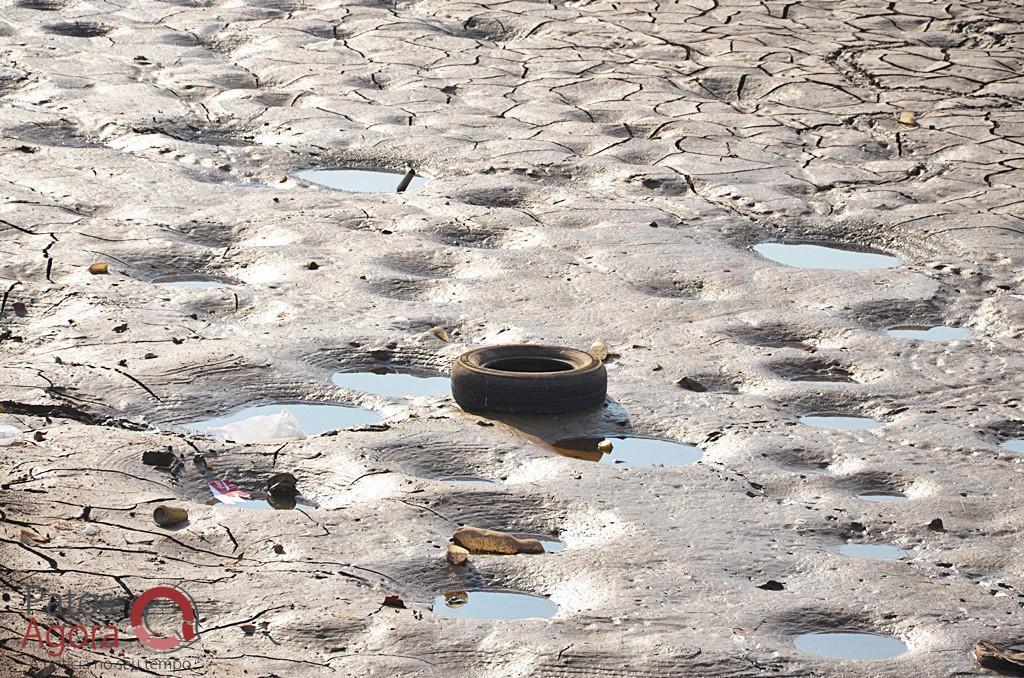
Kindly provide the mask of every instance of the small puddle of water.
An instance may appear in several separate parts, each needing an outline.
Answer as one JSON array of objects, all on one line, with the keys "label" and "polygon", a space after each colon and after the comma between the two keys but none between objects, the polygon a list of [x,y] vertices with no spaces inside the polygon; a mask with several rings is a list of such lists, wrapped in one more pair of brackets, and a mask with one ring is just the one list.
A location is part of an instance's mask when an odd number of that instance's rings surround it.
[{"label": "small puddle of water", "polygon": [[387,368],[381,368],[365,372],[337,372],[332,377],[332,382],[337,386],[362,392],[391,397],[418,396],[434,397],[451,395],[450,379],[445,377],[421,377],[410,374],[399,373]]},{"label": "small puddle of water", "polygon": [[1015,438],[1004,441],[1000,443],[1000,447],[1012,452],[1020,454],[1024,454],[1024,438]]},{"label": "small puddle of water", "polygon": [[[667,466],[681,466],[693,464],[702,458],[703,452],[699,447],[661,439],[635,437],[619,437],[601,438],[593,437],[561,440],[553,444],[560,454],[578,459],[628,467]],[[610,442],[613,449],[609,452],[601,452],[598,447],[602,442]]]},{"label": "small puddle of water", "polygon": [[434,613],[444,616],[479,619],[512,619],[549,618],[555,615],[558,609],[554,602],[544,597],[515,591],[449,591],[436,597],[433,604]]},{"label": "small puddle of water", "polygon": [[883,493],[867,492],[867,493],[856,494],[856,498],[863,501],[874,503],[889,503],[905,501],[907,497],[903,495]]},{"label": "small puddle of water", "polygon": [[895,560],[900,559],[908,555],[907,551],[891,545],[885,544],[875,544],[852,543],[845,544],[839,548],[839,552],[844,555],[852,557],[875,560]]},{"label": "small puddle of water", "polygon": [[971,337],[971,332],[968,328],[948,326],[909,326],[897,326],[884,330],[887,335],[899,338],[939,342],[951,341],[965,339]]},{"label": "small puddle of water", "polygon": [[191,275],[171,275],[161,276],[152,280],[152,283],[177,288],[204,289],[231,288],[243,285],[242,281],[227,277],[199,274]]},{"label": "small puddle of water", "polygon": [[871,633],[853,632],[823,632],[803,634],[795,638],[794,642],[797,649],[816,656],[837,659],[886,659],[904,654],[908,649],[904,642],[896,638]]},{"label": "small puddle of water", "polygon": [[239,499],[229,503],[217,501],[216,499],[207,502],[208,505],[226,506],[232,508],[263,510],[284,510],[303,509],[307,510],[316,508],[315,506],[299,501],[269,498],[265,500],[247,499]]},{"label": "small puddle of water", "polygon": [[813,427],[834,430],[867,430],[876,429],[884,426],[885,422],[866,417],[822,414],[799,416],[800,421]]},{"label": "small puddle of water", "polygon": [[754,251],[768,259],[792,267],[815,269],[846,270],[861,270],[896,267],[902,264],[902,260],[897,257],[869,248],[837,243],[824,244],[800,243],[780,243],[763,243],[753,246]]},{"label": "small puddle of water", "polygon": [[[395,193],[405,174],[400,172],[376,171],[353,169],[308,169],[294,172],[293,176],[306,181],[337,190],[352,192],[385,193]],[[412,190],[426,184],[426,178],[417,176],[412,179],[406,190]]]},{"label": "small puddle of water", "polygon": [[[380,421],[379,413],[361,408],[327,404],[289,403],[280,403],[246,408],[229,415],[183,424],[184,428],[201,433],[260,416],[276,415],[285,410],[294,417],[304,435],[317,435],[329,431],[359,425],[371,424]],[[266,440],[275,440],[279,437],[269,436]]]}]

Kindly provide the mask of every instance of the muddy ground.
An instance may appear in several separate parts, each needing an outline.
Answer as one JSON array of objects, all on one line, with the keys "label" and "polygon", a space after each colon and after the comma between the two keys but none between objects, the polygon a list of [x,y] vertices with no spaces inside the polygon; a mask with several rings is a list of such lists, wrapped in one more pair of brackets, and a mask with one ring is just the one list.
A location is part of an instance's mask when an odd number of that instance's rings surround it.
[{"label": "muddy ground", "polygon": [[[748,2],[402,2],[14,0],[0,10],[0,281],[7,292],[0,327],[0,422],[23,430],[21,441],[1,449],[3,676],[54,664],[54,675],[355,676],[973,676],[970,649],[978,638],[1008,643],[1024,637],[1023,460],[997,443],[1024,433],[1021,403],[1024,332],[1024,67],[1023,8],[1016,2]],[[387,365],[442,376],[460,351],[491,342],[546,342],[586,348],[599,336],[609,342],[609,405],[598,413],[503,423],[464,413],[448,398],[383,398],[334,387],[331,372]],[[160,583],[181,586],[200,611],[200,640],[174,654],[195,667],[183,673],[139,662],[156,657],[125,634],[116,653],[86,646],[51,658],[26,636],[25,589],[130,598]],[[301,400],[361,405],[382,413],[384,424],[282,444],[236,445],[184,434],[175,426],[249,405]],[[632,469],[559,457],[540,439],[630,432],[701,445],[705,458],[692,467]],[[812,238],[869,245],[904,257],[903,267],[864,271],[799,270],[765,260],[749,249],[760,241]],[[560,609],[552,620],[486,621],[441,617],[430,610],[437,593],[482,587],[549,595]],[[457,523],[558,537],[568,548],[541,556],[474,557],[461,569],[442,562],[443,549]],[[297,168],[411,165],[432,180],[407,194],[347,194],[286,177]],[[821,659],[795,649],[797,633],[854,629],[899,637],[910,649],[898,658],[870,662]],[[292,471],[315,510],[265,512],[210,505],[209,479],[225,478],[257,495],[275,471]],[[824,431],[796,420],[817,410],[874,416],[887,423],[875,431]],[[947,343],[897,339],[881,332],[894,324],[968,326],[971,338]],[[235,289],[179,289],[151,284],[157,276],[201,272],[243,280]],[[838,554],[845,540],[892,543],[910,552],[902,561],[868,561]],[[189,509],[189,523],[169,531],[152,524],[152,506],[169,500]],[[142,453],[170,447],[183,462],[170,471],[142,464]],[[31,611],[42,625],[76,621],[74,610]],[[856,494],[899,493],[906,501],[873,504]],[[848,381],[793,381],[796,376],[839,373]],[[386,595],[400,595],[407,609],[381,608]],[[682,376],[701,382],[704,393],[676,386]],[[452,483],[447,476],[475,476],[497,483]],[[812,350],[759,344],[796,339]],[[89,274],[93,262],[108,262],[108,275]],[[426,330],[446,327],[449,344]]]}]

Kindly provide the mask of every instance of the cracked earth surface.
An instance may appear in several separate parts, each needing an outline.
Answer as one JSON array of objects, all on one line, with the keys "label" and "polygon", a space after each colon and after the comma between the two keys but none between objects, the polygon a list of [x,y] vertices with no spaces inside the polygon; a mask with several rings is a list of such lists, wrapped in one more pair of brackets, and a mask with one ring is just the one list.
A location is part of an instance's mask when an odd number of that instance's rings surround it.
[{"label": "cracked earth surface", "polygon": [[[1022,458],[997,445],[1024,432],[1021,404],[1024,303],[1024,54],[1020,2],[738,2],[402,2],[14,0],[0,11],[0,281],[7,293],[0,323],[0,422],[27,432],[20,443],[0,449],[3,676],[54,663],[57,676],[166,675],[131,638],[114,656],[85,648],[54,658],[25,646],[25,588],[131,597],[157,584],[178,584],[195,599],[201,618],[193,675],[748,676],[974,675],[970,649],[978,638],[1011,643],[1024,633]],[[442,376],[458,353],[483,343],[540,342],[586,347],[598,336],[611,345],[609,405],[599,413],[493,424],[442,399],[381,398],[333,386],[331,372],[389,365]],[[183,433],[176,425],[248,406],[300,400],[358,405],[380,412],[385,423],[282,444],[230,444]],[[682,468],[616,468],[555,455],[543,439],[633,433],[701,445],[702,462]],[[903,257],[903,266],[864,272],[785,268],[750,251],[755,242],[811,239],[869,245]],[[438,617],[429,607],[442,590],[506,588],[550,596],[560,609],[552,620],[486,621]],[[457,523],[557,537],[567,549],[543,556],[474,557],[461,569],[443,563],[443,548]],[[406,194],[348,194],[285,177],[305,167],[392,167],[412,164],[432,180]],[[901,637],[909,652],[884,661],[832,661],[797,651],[795,633],[853,629]],[[276,471],[292,471],[314,509],[266,513],[211,504],[207,481],[223,477],[257,494]],[[973,336],[953,343],[904,341],[881,330],[905,324],[966,326]],[[874,431],[824,431],[797,421],[809,412],[857,413],[886,421]],[[157,276],[199,273],[229,276],[245,283],[230,289],[176,289],[150,283]],[[910,552],[903,561],[867,561],[838,554],[845,540],[892,543]],[[151,523],[152,506],[167,501],[188,507],[190,522],[170,531]],[[141,464],[142,452],[170,447],[184,462],[168,471]],[[869,503],[856,494],[902,493],[904,502]],[[400,595],[409,609],[381,608],[384,595]],[[709,388],[698,393],[675,385],[684,376]],[[843,375],[841,382],[792,380],[806,375]],[[450,482],[450,475],[492,479],[493,484]],[[41,622],[58,623],[61,610],[35,613]],[[111,274],[90,276],[88,265],[103,261]],[[425,331],[442,325],[452,342]]]}]

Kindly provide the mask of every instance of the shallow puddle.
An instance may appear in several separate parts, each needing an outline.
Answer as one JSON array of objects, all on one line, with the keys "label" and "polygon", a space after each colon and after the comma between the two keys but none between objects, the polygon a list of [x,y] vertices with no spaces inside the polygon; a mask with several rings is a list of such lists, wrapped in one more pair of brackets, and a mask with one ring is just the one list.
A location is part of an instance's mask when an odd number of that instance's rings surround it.
[{"label": "shallow puddle", "polygon": [[868,492],[864,493],[856,494],[856,498],[863,501],[875,503],[889,503],[905,501],[907,497],[903,495],[877,492]]},{"label": "shallow puddle", "polygon": [[899,338],[940,342],[966,339],[971,336],[971,332],[968,328],[940,325],[942,326],[920,326],[908,325],[906,326],[897,326],[884,330],[887,335]]},{"label": "shallow puddle", "polygon": [[[327,404],[291,403],[280,403],[246,408],[229,415],[183,424],[184,428],[197,432],[240,442],[255,442],[292,439],[307,435],[317,435],[328,431],[379,422],[381,416],[373,411],[355,407]],[[232,426],[241,422],[245,422],[244,426]]]},{"label": "shallow puddle", "polygon": [[799,417],[800,421],[813,427],[834,430],[867,430],[876,429],[884,426],[885,422],[866,417],[823,414],[813,414]]},{"label": "shallow puddle", "polygon": [[1015,438],[1004,441],[1000,443],[1000,447],[1012,452],[1019,454],[1024,454],[1024,438]]},{"label": "shallow puddle", "polygon": [[886,659],[904,654],[908,649],[904,642],[894,637],[862,632],[824,632],[803,634],[795,638],[794,642],[797,649],[816,656],[837,659]]},{"label": "shallow puddle", "polygon": [[449,591],[436,597],[432,608],[435,613],[444,616],[479,619],[510,619],[549,618],[555,615],[558,609],[554,602],[544,597],[515,591]]},{"label": "shallow puddle", "polygon": [[839,548],[839,552],[843,555],[859,558],[875,560],[895,560],[900,559],[908,555],[908,552],[900,548],[886,544],[849,543],[844,545]]},{"label": "shallow puddle", "polygon": [[192,274],[188,275],[166,275],[153,279],[151,283],[178,288],[202,289],[231,288],[243,285],[243,281],[227,277],[202,274]]},{"label": "shallow puddle", "polygon": [[767,259],[792,267],[815,269],[846,270],[861,270],[896,267],[902,264],[902,260],[897,257],[866,247],[837,243],[776,243],[760,243],[753,247],[754,251]]},{"label": "shallow puddle", "polygon": [[224,505],[233,508],[264,510],[288,510],[299,509],[308,510],[317,508],[311,504],[300,501],[281,499],[269,498],[265,500],[249,499],[239,499],[229,502],[220,502],[214,499],[206,503],[209,505]]},{"label": "shallow puddle", "polygon": [[380,368],[365,372],[337,372],[332,377],[332,382],[337,386],[367,393],[391,397],[418,396],[434,397],[451,395],[450,379],[446,377],[422,377],[410,374],[396,372],[388,368]]},{"label": "shallow puddle", "polygon": [[[374,171],[354,169],[308,169],[294,172],[293,176],[303,180],[336,190],[352,192],[385,193],[392,193],[396,192],[405,174],[404,172]],[[413,177],[406,190],[411,190],[424,185],[427,180],[423,177]]]},{"label": "shallow puddle", "polygon": [[[616,437],[604,438],[594,437],[568,439],[555,442],[554,446],[559,453],[572,458],[609,464],[617,464],[625,467],[670,466],[681,466],[693,464],[701,459],[703,453],[700,448],[672,441],[652,438],[630,437]],[[611,443],[611,450],[603,451],[598,447],[604,443]]]}]

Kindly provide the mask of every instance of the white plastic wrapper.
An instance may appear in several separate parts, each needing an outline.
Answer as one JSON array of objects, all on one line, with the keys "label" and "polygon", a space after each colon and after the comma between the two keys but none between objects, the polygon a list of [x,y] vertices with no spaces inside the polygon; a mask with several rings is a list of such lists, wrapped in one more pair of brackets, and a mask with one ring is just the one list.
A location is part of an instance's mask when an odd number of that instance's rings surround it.
[{"label": "white plastic wrapper", "polygon": [[21,431],[15,427],[7,425],[0,425],[0,446],[9,446],[19,441],[22,435]]},{"label": "white plastic wrapper", "polygon": [[269,415],[260,415],[222,426],[208,429],[205,434],[222,440],[229,440],[241,443],[254,443],[301,439],[305,437],[295,416],[284,408],[280,413]]}]

